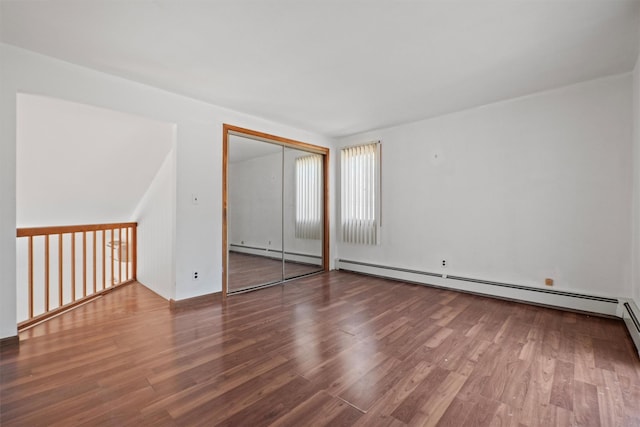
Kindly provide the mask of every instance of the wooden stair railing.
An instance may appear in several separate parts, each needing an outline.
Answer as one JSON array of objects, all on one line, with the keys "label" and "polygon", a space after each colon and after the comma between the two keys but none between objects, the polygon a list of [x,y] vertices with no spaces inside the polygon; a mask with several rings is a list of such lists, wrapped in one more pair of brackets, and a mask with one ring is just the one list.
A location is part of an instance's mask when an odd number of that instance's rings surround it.
[{"label": "wooden stair railing", "polygon": [[[18,327],[19,331],[112,290],[119,286],[136,281],[137,257],[137,222],[22,228],[17,228],[18,287]],[[21,298],[25,289],[19,287],[26,287],[27,298]]]}]

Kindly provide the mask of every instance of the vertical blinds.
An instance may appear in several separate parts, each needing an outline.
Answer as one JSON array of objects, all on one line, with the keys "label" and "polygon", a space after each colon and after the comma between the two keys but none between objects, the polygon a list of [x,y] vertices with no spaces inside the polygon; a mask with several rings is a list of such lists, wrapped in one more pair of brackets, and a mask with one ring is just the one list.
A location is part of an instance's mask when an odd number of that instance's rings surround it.
[{"label": "vertical blinds", "polygon": [[374,245],[378,243],[379,211],[379,142],[342,149],[341,156],[341,205],[342,241],[349,243]]},{"label": "vertical blinds", "polygon": [[303,239],[321,239],[322,231],[322,198],[323,194],[322,187],[322,172],[323,156],[314,154],[297,158],[295,162],[296,180],[296,200],[295,223],[295,237]]}]

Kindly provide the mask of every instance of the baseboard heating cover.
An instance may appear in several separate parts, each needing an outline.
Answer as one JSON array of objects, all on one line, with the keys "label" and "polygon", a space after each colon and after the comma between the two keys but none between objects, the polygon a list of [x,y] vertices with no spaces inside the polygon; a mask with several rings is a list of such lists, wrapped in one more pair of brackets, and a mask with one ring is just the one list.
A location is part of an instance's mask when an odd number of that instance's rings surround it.
[{"label": "baseboard heating cover", "polygon": [[629,299],[621,299],[620,303],[621,309],[620,315],[623,319],[627,327],[638,352],[640,358],[640,310],[633,300]]},{"label": "baseboard heating cover", "polygon": [[527,286],[438,273],[421,271],[342,259],[338,259],[336,269],[355,272],[431,286],[439,287],[532,303],[606,315],[620,317],[618,311],[619,299],[564,291],[552,289]]},{"label": "baseboard heating cover", "polygon": [[[251,246],[233,244],[229,244],[229,250],[235,252],[266,257],[276,259],[282,259],[282,251],[280,250]],[[285,251],[285,261],[297,262],[314,265],[322,265],[322,257],[318,255],[307,254],[287,251]]]}]

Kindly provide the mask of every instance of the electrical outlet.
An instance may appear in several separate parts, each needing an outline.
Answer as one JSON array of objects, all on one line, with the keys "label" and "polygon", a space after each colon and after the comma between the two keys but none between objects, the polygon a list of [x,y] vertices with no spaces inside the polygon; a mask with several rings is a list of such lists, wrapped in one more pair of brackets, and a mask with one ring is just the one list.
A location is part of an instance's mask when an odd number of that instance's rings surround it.
[{"label": "electrical outlet", "polygon": [[197,271],[193,271],[192,277],[192,281],[193,280],[195,281],[199,279],[199,272]]},{"label": "electrical outlet", "polygon": [[442,260],[441,264],[443,268],[446,268],[447,266],[447,262],[446,260]]}]

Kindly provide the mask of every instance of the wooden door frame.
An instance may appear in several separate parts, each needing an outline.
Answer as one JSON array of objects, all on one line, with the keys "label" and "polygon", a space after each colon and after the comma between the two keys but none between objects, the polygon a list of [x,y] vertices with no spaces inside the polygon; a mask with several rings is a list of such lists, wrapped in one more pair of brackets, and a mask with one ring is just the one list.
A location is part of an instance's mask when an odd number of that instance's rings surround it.
[{"label": "wooden door frame", "polygon": [[[283,146],[323,155],[323,209],[324,213],[323,226],[323,246],[322,250],[323,260],[323,271],[329,271],[329,249],[330,245],[329,220],[329,168],[330,152],[329,148],[303,142],[223,123],[223,152],[222,185],[222,265],[223,269],[222,280],[222,297],[226,299],[228,284],[228,220],[227,216],[228,210],[228,137],[230,133]],[[284,246],[283,244],[282,252],[284,257]]]}]

